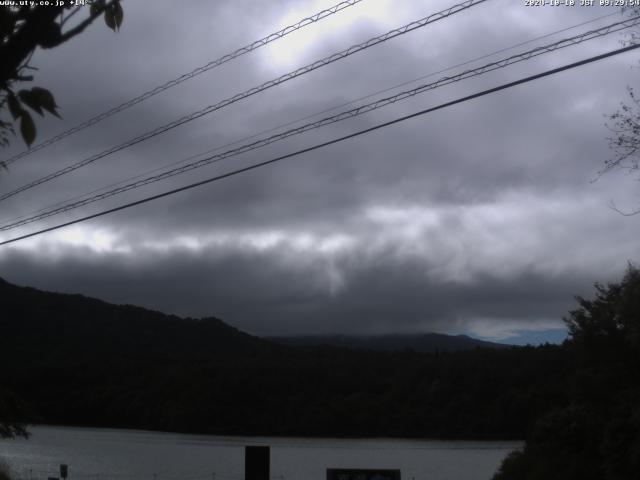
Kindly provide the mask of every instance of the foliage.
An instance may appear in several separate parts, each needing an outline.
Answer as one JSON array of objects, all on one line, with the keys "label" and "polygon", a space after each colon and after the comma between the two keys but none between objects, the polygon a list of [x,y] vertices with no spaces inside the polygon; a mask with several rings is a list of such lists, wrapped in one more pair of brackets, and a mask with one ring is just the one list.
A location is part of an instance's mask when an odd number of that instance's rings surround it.
[{"label": "foliage", "polygon": [[12,476],[8,466],[6,465],[2,462],[0,462],[0,480],[13,480],[13,476]]},{"label": "foliage", "polygon": [[[610,148],[613,152],[613,157],[605,161],[605,165],[600,175],[613,170],[625,170],[632,174],[638,172],[640,165],[640,104],[633,87],[627,87],[628,93],[628,103],[621,102],[618,110],[614,113],[607,116],[610,122],[607,127],[613,135],[608,138]],[[640,33],[636,30],[630,30],[625,33],[625,39],[622,43],[627,45],[636,44],[640,41]],[[640,7],[623,7],[622,11],[630,17],[640,16]],[[622,211],[612,203],[612,207],[622,215],[628,216],[640,213],[640,208],[626,212]]]},{"label": "foliage", "polygon": [[[621,102],[619,110],[608,116],[611,123],[606,124],[613,136],[608,138],[610,147],[614,154],[613,157],[605,161],[605,167],[601,174],[613,170],[625,170],[630,173],[638,172],[640,168],[640,99],[637,97],[633,88],[628,87],[629,103]],[[621,213],[628,215],[632,215],[640,212],[640,209],[627,213],[617,210]]]},{"label": "foliage", "polygon": [[[45,112],[59,117],[55,100],[51,92],[44,88],[38,86],[16,90],[16,85],[33,81],[33,75],[27,75],[28,71],[37,70],[28,63],[36,48],[50,49],[58,46],[83,32],[95,19],[102,15],[107,26],[116,32],[123,22],[123,11],[119,0],[94,0],[89,9],[83,6],[75,6],[73,2],[68,2],[64,5],[41,5],[37,2],[15,2],[16,5],[0,5],[0,113],[8,109],[9,118],[0,118],[0,146],[6,146],[15,130],[14,123],[18,124],[18,128],[25,143],[30,146],[36,139],[36,127],[32,115],[32,111],[42,116]],[[67,22],[78,13],[84,10],[89,12],[85,19],[68,28]]]},{"label": "foliage", "polygon": [[578,298],[578,307],[565,318],[572,338],[563,345],[427,354],[410,351],[380,352],[330,347],[289,348],[246,335],[215,319],[184,319],[129,306],[117,306],[80,296],[52,294],[0,282],[0,294],[5,314],[0,320],[0,375],[5,385],[32,402],[33,410],[24,420],[48,423],[137,428],[202,433],[262,435],[434,437],[446,438],[528,438],[523,449],[508,456],[494,480],[581,479],[632,480],[640,469],[640,362],[638,336],[640,317],[640,271],[631,264],[621,282],[597,286],[593,299]]},{"label": "foliage", "polygon": [[571,312],[565,320],[572,338],[567,347],[571,356],[571,375],[565,379],[571,402],[569,406],[555,409],[539,419],[529,436],[523,450],[514,453],[505,460],[493,480],[582,479],[622,480],[636,478],[640,468],[640,271],[630,264],[621,282],[605,285],[596,284],[594,298],[590,300],[578,297],[579,308]]},{"label": "foliage", "polygon": [[13,392],[0,388],[0,438],[6,438],[21,437],[28,438],[28,433],[24,424],[19,421],[27,416],[27,411],[22,401]]},{"label": "foliage", "polygon": [[639,166],[640,142],[640,106],[639,101],[632,87],[628,87],[628,93],[631,104],[620,103],[620,109],[616,112],[608,117],[614,124],[608,127],[615,136],[609,139],[610,146],[614,151],[615,157],[606,162],[606,169],[622,168],[633,171],[638,170]]},{"label": "foliage", "polygon": [[577,297],[579,308],[570,312],[569,316],[565,320],[575,346],[598,352],[613,349],[615,354],[619,355],[623,352],[638,352],[640,348],[640,270],[630,264],[622,281],[604,286],[600,284],[595,285],[596,293],[595,298],[591,300]]},{"label": "foliage", "polygon": [[412,351],[381,352],[329,347],[290,348],[246,335],[215,319],[183,319],[133,307],[111,305],[84,297],[46,293],[4,284],[0,288],[5,315],[0,318],[0,377],[19,395],[30,400],[34,411],[28,420],[47,423],[123,427],[203,433],[326,436],[375,436],[463,438],[523,438],[537,416],[553,407],[566,404],[563,380],[566,352],[558,346],[474,350],[454,353],[424,354]]},{"label": "foliage", "polygon": [[[0,7],[0,116],[8,111],[9,117],[0,118],[0,147],[6,147],[15,133],[15,122],[25,143],[29,146],[36,140],[36,126],[31,113],[34,112],[42,116],[46,113],[59,117],[57,104],[51,92],[45,88],[34,86],[17,90],[17,85],[33,81],[33,76],[25,73],[36,69],[28,64],[36,48],[50,49],[58,46],[83,32],[95,19],[102,15],[107,26],[115,31],[119,29],[123,20],[123,11],[119,0],[96,0],[91,3],[87,17],[69,28],[67,22],[79,12],[87,10],[85,6],[75,6],[73,2],[55,2],[63,4],[54,6],[52,2],[9,2],[4,2]],[[0,389],[0,438],[27,435],[23,425],[16,420],[19,402],[14,395]],[[6,168],[6,164],[0,161],[0,168]]]}]

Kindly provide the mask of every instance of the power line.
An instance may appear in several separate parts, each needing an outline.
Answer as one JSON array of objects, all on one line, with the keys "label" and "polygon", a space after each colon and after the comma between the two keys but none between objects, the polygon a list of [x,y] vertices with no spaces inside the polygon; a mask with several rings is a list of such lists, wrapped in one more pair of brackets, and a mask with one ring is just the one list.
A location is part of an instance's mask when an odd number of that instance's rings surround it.
[{"label": "power line", "polygon": [[68,226],[86,221],[133,207],[217,181],[303,154],[313,151],[411,119],[442,109],[519,85],[575,68],[639,48],[640,44],[633,44],[625,47],[533,75],[488,89],[404,116],[340,137],[261,162],[184,186],[106,210],[11,239],[0,242],[0,246],[9,244]]},{"label": "power line", "polygon": [[144,186],[250,151],[333,123],[359,116],[436,88],[503,68],[535,57],[619,31],[640,24],[640,15],[571,37],[487,64],[483,66],[467,70],[455,75],[442,78],[434,82],[422,85],[412,89],[327,117],[241,146],[146,178],[129,183],[120,187],[55,208],[41,211],[35,215],[0,226],[0,231],[5,231],[13,229],[62,213]]},{"label": "power line", "polygon": [[87,158],[25,185],[7,193],[0,195],[0,202],[27,190],[69,173],[105,157],[158,135],[251,96],[354,54],[384,42],[460,12],[488,0],[467,0],[446,9],[400,27],[334,54],[300,68],[215,104],[180,118],[119,145]]},{"label": "power line", "polygon": [[[359,102],[399,88],[452,70],[459,67],[468,65],[478,61],[546,38],[619,14],[618,12],[613,12],[576,24],[500,49],[419,77],[373,92],[361,97],[331,107],[300,118],[271,127],[251,135],[207,150],[176,161],[174,161],[116,182],[55,203],[51,205],[11,219],[6,221],[11,224],[27,218],[31,219],[33,216],[74,201],[125,183],[163,170],[169,167],[186,163],[199,157],[257,138],[261,136],[321,115]],[[0,227],[0,231],[7,228],[12,225],[7,225]]]},{"label": "power line", "polygon": [[264,37],[210,62],[176,78],[145,92],[144,93],[89,119],[14,156],[5,161],[5,165],[9,165],[14,162],[61,140],[88,127],[96,124],[120,112],[146,100],[164,91],[243,55],[255,50],[309,25],[317,22],[356,4],[363,0],[346,0],[301,20],[278,31]]},{"label": "power line", "polygon": [[639,23],[640,16],[620,22],[617,22],[602,28],[580,34],[569,38],[491,63],[475,69],[465,71],[457,75],[443,78],[435,82],[421,86],[333,116],[325,118],[237,148],[168,171],[82,200],[49,210],[43,209],[36,215],[1,226],[0,231],[5,231],[95,202],[137,188],[231,157],[253,150],[298,134],[349,118],[352,118],[435,88],[501,68],[547,53],[628,28]]}]

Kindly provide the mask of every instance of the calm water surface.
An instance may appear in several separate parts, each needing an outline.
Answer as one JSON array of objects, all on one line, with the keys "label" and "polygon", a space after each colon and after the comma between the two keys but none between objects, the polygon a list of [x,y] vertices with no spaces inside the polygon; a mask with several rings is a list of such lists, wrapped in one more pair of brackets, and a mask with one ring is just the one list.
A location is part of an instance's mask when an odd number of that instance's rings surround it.
[{"label": "calm water surface", "polygon": [[521,442],[436,441],[428,440],[366,439],[359,440],[328,439],[209,436],[126,430],[59,427],[33,427],[31,440],[0,440],[0,460],[7,464],[18,477],[40,479],[58,475],[58,464],[65,463],[69,465],[69,480],[215,480],[242,480],[244,476],[244,445],[271,445],[271,475],[273,480],[326,480],[326,468],[378,468],[401,469],[402,480],[489,480],[507,453],[520,446]]}]

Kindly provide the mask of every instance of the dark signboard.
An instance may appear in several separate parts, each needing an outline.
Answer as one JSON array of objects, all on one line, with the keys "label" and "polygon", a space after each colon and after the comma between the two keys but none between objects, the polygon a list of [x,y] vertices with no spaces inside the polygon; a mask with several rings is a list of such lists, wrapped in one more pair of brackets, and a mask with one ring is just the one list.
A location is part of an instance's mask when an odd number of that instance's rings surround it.
[{"label": "dark signboard", "polygon": [[341,469],[329,468],[327,471],[327,480],[401,480],[400,470],[359,469]]}]

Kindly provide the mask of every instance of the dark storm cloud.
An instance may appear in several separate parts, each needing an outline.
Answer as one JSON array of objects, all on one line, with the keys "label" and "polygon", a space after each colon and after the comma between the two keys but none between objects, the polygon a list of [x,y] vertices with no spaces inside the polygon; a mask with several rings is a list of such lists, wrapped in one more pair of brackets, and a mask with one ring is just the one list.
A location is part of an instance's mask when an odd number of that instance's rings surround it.
[{"label": "dark storm cloud", "polygon": [[474,320],[478,318],[496,321],[557,323],[572,304],[572,294],[589,292],[589,282],[574,274],[564,274],[550,279],[533,271],[525,270],[504,278],[484,273],[468,281],[452,281],[439,277],[436,265],[416,259],[403,259],[388,251],[370,252],[327,260],[284,249],[262,252],[230,247],[223,249],[205,249],[196,253],[181,248],[125,259],[119,255],[98,255],[80,250],[73,256],[55,260],[37,259],[21,254],[14,255],[2,266],[7,279],[62,292],[81,290],[85,294],[120,303],[133,303],[183,315],[218,316],[249,332],[257,334],[285,334],[305,332],[398,332],[432,331],[455,332],[474,330]]},{"label": "dark storm cloud", "polygon": [[[216,315],[254,333],[411,331],[486,332],[499,335],[522,328],[558,325],[574,294],[583,292],[592,281],[615,279],[629,259],[638,258],[638,224],[614,215],[606,206],[611,197],[633,202],[633,181],[615,176],[590,184],[608,155],[604,113],[614,111],[636,73],[628,69],[635,57],[625,56],[470,102],[275,165],[0,251],[0,275],[11,281],[197,316]],[[117,154],[3,203],[3,217],[9,218],[134,175],[374,92],[605,13],[599,8],[529,9],[513,2],[496,0],[275,88]],[[39,125],[39,138],[44,138],[334,2],[242,2],[190,2],[183,9],[174,2],[132,2],[126,6],[124,29],[116,35],[101,24],[63,47],[35,55],[39,83],[54,90],[65,120],[45,119]],[[381,32],[449,6],[453,2],[392,2],[365,0],[349,24],[323,24],[201,76],[15,164],[0,180],[5,191]],[[619,35],[425,94],[388,109],[314,132],[88,208],[89,213],[343,135],[411,112],[618,46]],[[531,48],[532,44],[468,65],[475,66]],[[573,30],[536,43],[540,45],[577,33]],[[582,28],[591,28],[620,18],[613,17]],[[9,153],[21,150],[18,139]],[[382,5],[384,15],[370,13]]]},{"label": "dark storm cloud", "polygon": [[[361,188],[376,187],[387,182],[389,173],[397,177],[408,171],[415,174],[421,179],[436,169],[445,178],[451,177],[449,170],[469,172],[478,190],[485,191],[487,182],[493,186],[502,179],[516,186],[529,178],[520,160],[511,160],[524,144],[529,152],[529,164],[533,160],[539,164],[545,162],[541,155],[532,155],[531,132],[540,130],[539,119],[546,118],[546,124],[552,124],[548,118],[548,106],[554,104],[554,97],[547,95],[547,103],[540,102],[539,95],[532,103],[519,97],[514,108],[504,102],[492,102],[490,112],[485,112],[486,102],[482,108],[467,107],[457,108],[451,113],[438,114],[414,124],[424,128],[407,125],[404,135],[381,139],[379,135],[367,137],[367,143],[376,142],[372,152],[381,152],[377,157],[362,151],[362,144],[341,147],[337,154],[348,162],[361,162],[357,167],[380,173],[374,178],[370,175],[360,186]],[[224,117],[224,122],[219,122],[220,116],[204,119],[166,134],[161,138],[99,161],[91,171],[85,170],[73,173],[69,178],[47,185],[47,194],[52,198],[59,199],[66,198],[55,191],[66,192],[76,185],[99,186],[106,180],[114,181],[153,166],[203,150],[203,148],[194,148],[194,142],[210,146],[223,144],[228,140],[239,138],[238,134],[229,130],[237,123],[236,131],[255,131],[270,125],[273,118],[296,118],[290,106],[284,107],[278,97],[279,91],[266,93],[268,99],[250,99],[249,106],[239,105],[239,116]],[[55,151],[58,155],[45,155],[54,159],[60,157],[72,159],[83,158],[82,154],[90,144],[89,154],[146,130],[148,124],[157,125],[181,115],[202,100],[202,90],[191,84],[180,87],[175,96],[167,96],[168,102],[150,102],[124,114],[124,119],[112,119],[104,126],[79,139],[81,144],[62,145]],[[317,76],[326,76],[320,82],[303,85],[307,78],[294,81],[293,89],[302,82],[298,98],[319,85],[338,85],[347,96],[353,88],[347,78],[357,78],[360,94],[363,77],[388,85],[406,79],[408,74],[406,65],[422,65],[418,58],[403,50],[412,43],[402,40],[379,47],[386,54],[367,63],[350,58],[338,67],[318,72]],[[244,81],[249,86],[254,84],[255,68],[251,63],[245,62],[242,76],[239,68],[219,71],[207,75],[197,81],[210,85],[207,94],[211,95],[212,83],[219,99],[238,90],[238,84]],[[120,78],[108,84],[109,88],[99,95],[108,106],[116,103],[133,89],[130,76],[120,74]],[[137,49],[125,49],[120,47],[116,56],[106,56],[110,71],[123,72],[122,65],[131,65],[130,71],[136,72],[137,59],[144,58]],[[22,183],[38,169],[59,168],[60,162],[51,162],[49,158],[43,158],[37,167],[33,163],[26,176],[21,175],[23,169],[17,165],[9,183],[18,185]],[[384,65],[386,57],[403,58],[404,69],[377,69],[374,75],[355,75],[354,71],[370,65]],[[438,181],[432,183],[426,191],[450,192],[455,190]],[[175,47],[165,53],[172,59],[171,70],[179,69],[176,60],[182,60]],[[468,155],[469,147],[483,153],[493,148],[492,158],[477,158]],[[308,101],[308,95],[304,103],[310,103],[309,108],[299,111],[314,112],[327,105],[317,100]],[[261,187],[256,182],[241,186],[242,191],[251,191]],[[262,123],[241,121],[249,112],[251,117],[262,117]],[[333,186],[326,181],[324,186],[334,191],[346,189],[344,185]],[[274,205],[280,205],[283,199],[277,193],[271,197]],[[235,206],[233,193],[226,191],[224,197],[230,200],[230,207]],[[398,165],[394,172],[384,168],[391,161]],[[115,36],[109,40],[125,44],[127,40]],[[465,142],[450,142],[461,134],[466,138]],[[184,102],[184,91],[190,92],[191,102]],[[438,102],[443,96],[435,93],[428,96]],[[483,145],[474,144],[473,139],[483,136]],[[273,150],[274,155],[291,149],[284,147]],[[364,121],[351,128],[370,125],[371,121]],[[43,193],[34,192],[31,198],[38,199]],[[82,111],[78,118],[86,117],[90,112]],[[386,151],[377,149],[378,144],[386,145]],[[99,37],[112,34],[107,31],[101,31]],[[83,98],[95,98],[97,95],[85,94]],[[312,168],[307,176],[314,176],[316,169]],[[216,18],[217,12],[210,12],[211,18]],[[460,121],[460,117],[469,118],[468,122]],[[555,176],[556,171],[551,171],[551,177]],[[510,130],[504,130],[505,122]],[[500,132],[499,141],[495,132]],[[402,150],[398,150],[397,145],[402,145]],[[296,101],[287,103],[297,105]],[[135,79],[140,83],[144,79]]]}]

